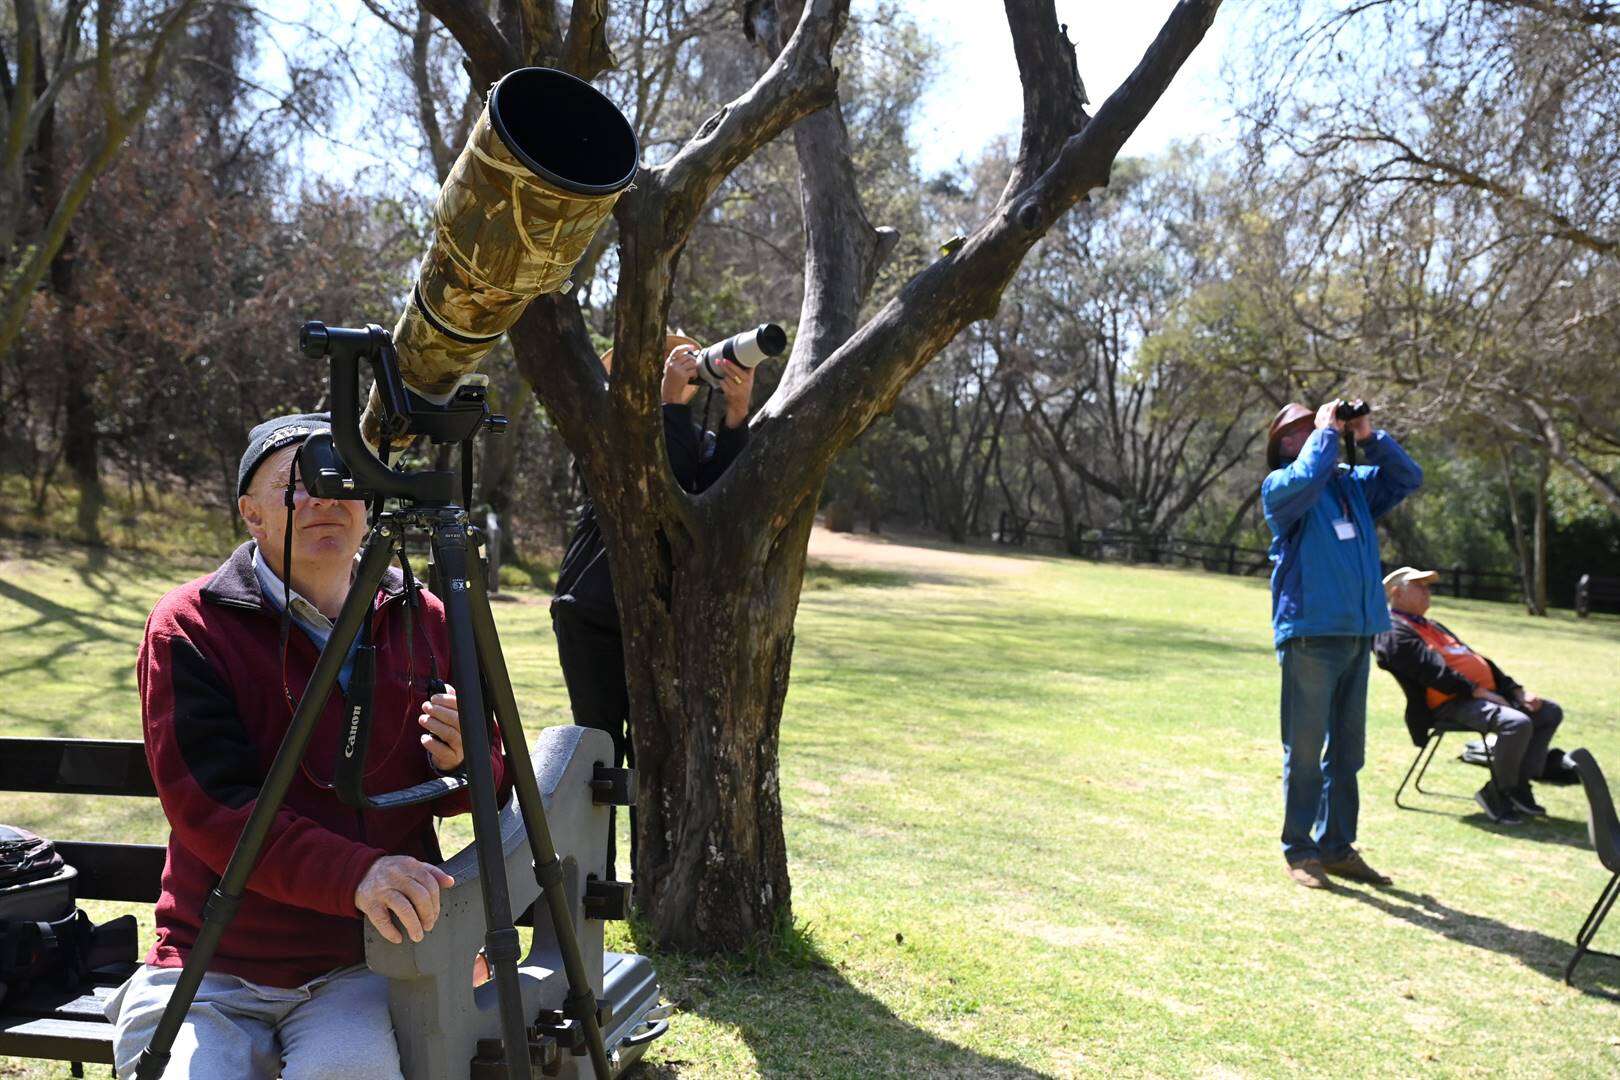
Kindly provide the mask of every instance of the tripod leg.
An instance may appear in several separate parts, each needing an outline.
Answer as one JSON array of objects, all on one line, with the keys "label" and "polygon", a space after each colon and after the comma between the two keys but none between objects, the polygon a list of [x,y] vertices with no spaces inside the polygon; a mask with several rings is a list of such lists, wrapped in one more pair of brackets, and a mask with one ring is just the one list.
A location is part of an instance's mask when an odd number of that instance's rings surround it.
[{"label": "tripod leg", "polygon": [[[502,1024],[506,1072],[510,1080],[527,1080],[530,1075],[527,1028],[518,975],[519,939],[514,926],[499,827],[485,708],[482,697],[478,648],[470,618],[468,589],[479,583],[476,575],[469,575],[468,531],[464,516],[458,512],[456,519],[434,525],[432,544],[445,589],[443,596],[450,640],[452,677],[457,692],[464,755],[486,919],[485,953],[497,986]],[[528,762],[525,744],[508,745],[508,762]]]},{"label": "tripod leg", "polygon": [[597,1017],[595,996],[581,952],[563,882],[563,872],[545,814],[541,793],[526,749],[527,745],[482,575],[469,575],[471,625],[507,753],[508,763],[533,854],[536,878],[548,906],[569,987],[563,1011],[581,1025],[597,1079],[606,1080],[613,1076]]},{"label": "tripod leg", "polygon": [[139,1080],[157,1080],[166,1068],[174,1042],[223,933],[235,913],[249,879],[333,688],[337,685],[339,672],[392,558],[396,527],[385,521],[372,529],[355,580],[281,743],[223,875],[204,906],[202,925],[148,1046],[141,1052],[136,1075]]}]

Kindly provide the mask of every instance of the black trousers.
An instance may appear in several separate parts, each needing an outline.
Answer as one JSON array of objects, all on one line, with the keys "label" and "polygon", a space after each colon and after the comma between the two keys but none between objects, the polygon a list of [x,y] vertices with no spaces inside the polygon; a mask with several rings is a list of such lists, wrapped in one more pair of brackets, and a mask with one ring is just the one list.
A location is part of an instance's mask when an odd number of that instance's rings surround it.
[{"label": "black trousers", "polygon": [[[583,616],[572,603],[552,603],[551,612],[559,659],[569,695],[574,724],[605,730],[614,741],[614,767],[634,767],[634,755],[629,736],[629,701],[621,634],[618,628]],[[607,848],[607,880],[616,880],[616,824],[610,824]],[[632,869],[636,850],[636,817],[634,807],[629,808]]]}]

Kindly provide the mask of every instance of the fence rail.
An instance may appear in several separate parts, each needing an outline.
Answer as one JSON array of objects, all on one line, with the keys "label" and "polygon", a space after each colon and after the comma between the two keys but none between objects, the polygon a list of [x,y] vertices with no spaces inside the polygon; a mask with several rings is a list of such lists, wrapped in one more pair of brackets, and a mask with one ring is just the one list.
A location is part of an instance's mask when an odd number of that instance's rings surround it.
[{"label": "fence rail", "polygon": [[[1074,538],[1065,533],[1060,523],[1011,515],[1003,510],[994,539],[999,543],[1012,546],[1030,546],[1031,541],[1048,541],[1072,555],[1095,560],[1193,566],[1212,572],[1246,576],[1269,573],[1271,564],[1267,550],[1173,536],[1103,529]],[[1522,595],[1518,578],[1515,574],[1456,566],[1441,570],[1433,591],[1439,595],[1503,601],[1519,600]],[[1394,568],[1393,564],[1383,564],[1384,573]]]}]

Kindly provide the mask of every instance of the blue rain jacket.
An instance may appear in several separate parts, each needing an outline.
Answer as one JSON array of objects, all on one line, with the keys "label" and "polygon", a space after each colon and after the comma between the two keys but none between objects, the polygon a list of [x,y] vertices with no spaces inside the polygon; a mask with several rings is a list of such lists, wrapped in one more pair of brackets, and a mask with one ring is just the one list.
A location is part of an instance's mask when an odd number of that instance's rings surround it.
[{"label": "blue rain jacket", "polygon": [[[1339,462],[1340,434],[1329,427],[1312,433],[1295,461],[1266,475],[1261,488],[1264,516],[1274,536],[1270,549],[1274,640],[1277,647],[1290,638],[1327,635],[1373,636],[1391,628],[1381,578],[1383,578],[1375,522],[1420,487],[1423,471],[1382,429],[1365,445],[1357,444],[1366,463],[1353,468]],[[1334,522],[1348,519],[1356,528],[1353,539],[1340,539]]]}]

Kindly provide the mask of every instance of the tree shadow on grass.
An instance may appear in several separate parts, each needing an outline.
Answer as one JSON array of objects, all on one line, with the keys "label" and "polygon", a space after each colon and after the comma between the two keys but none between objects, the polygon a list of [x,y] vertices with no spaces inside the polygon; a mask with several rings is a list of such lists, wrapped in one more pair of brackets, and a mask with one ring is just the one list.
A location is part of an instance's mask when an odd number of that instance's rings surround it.
[{"label": "tree shadow on grass", "polygon": [[[811,934],[797,926],[781,935],[773,946],[738,957],[714,958],[658,951],[640,924],[632,924],[637,950],[651,957],[667,998],[678,1007],[671,1024],[679,1025],[681,1013],[698,1015],[736,1032],[747,1045],[762,1076],[863,1080],[870,1077],[954,1077],[993,1080],[1046,1080],[1049,1074],[964,1047],[899,1018],[885,1003],[851,984],[820,951]],[[671,1080],[683,1076],[688,1063],[666,1051],[629,1074],[631,1080]]]},{"label": "tree shadow on grass", "polygon": [[983,580],[967,576],[917,570],[867,567],[810,560],[805,567],[804,592],[813,592],[837,586],[894,588],[922,584],[970,585]]},{"label": "tree shadow on grass", "polygon": [[[1562,981],[1564,968],[1574,951],[1574,927],[1566,939],[1514,926],[1488,916],[1472,914],[1450,907],[1428,894],[1419,894],[1393,887],[1370,889],[1338,888],[1340,893],[1391,916],[1469,946],[1517,958],[1525,966],[1553,980]],[[1575,988],[1585,995],[1620,1001],[1620,962],[1595,955],[1583,962]]]}]

